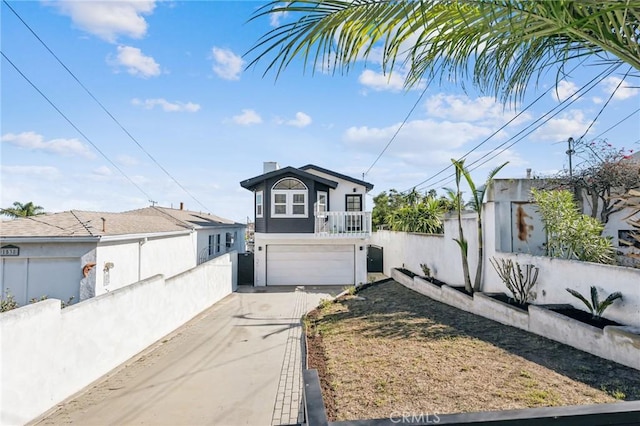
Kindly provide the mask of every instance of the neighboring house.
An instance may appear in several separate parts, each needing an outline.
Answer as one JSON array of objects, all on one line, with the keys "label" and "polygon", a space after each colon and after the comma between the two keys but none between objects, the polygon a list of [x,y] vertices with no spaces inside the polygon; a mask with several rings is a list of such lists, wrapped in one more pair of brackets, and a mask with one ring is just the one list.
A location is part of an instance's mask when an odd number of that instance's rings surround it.
[{"label": "neighboring house", "polygon": [[239,253],[244,253],[246,249],[245,242],[245,233],[246,225],[234,221],[210,214],[206,213],[183,210],[181,202],[181,208],[177,209],[154,206],[132,211],[128,213],[166,217],[170,218],[178,223],[191,228],[197,232],[197,260],[198,264],[202,263],[214,257],[232,251],[236,251]]},{"label": "neighboring house", "polygon": [[[544,180],[535,179],[495,179],[493,183],[494,189],[488,193],[488,201],[494,202],[497,236],[496,249],[505,252],[525,253],[535,255],[545,255],[547,238],[541,218],[536,206],[531,199],[531,187],[545,188]],[[621,241],[622,239],[638,244],[628,235],[635,232],[626,219],[639,215],[632,216],[634,209],[626,208],[611,215],[603,231],[603,235],[611,238],[614,249],[624,256],[619,256],[617,260],[626,266],[638,266],[638,261],[628,255],[640,252],[640,247],[630,246]],[[584,200],[582,214],[591,215],[590,204]]]},{"label": "neighboring house", "polygon": [[275,163],[268,162],[263,174],[241,182],[242,187],[253,192],[255,221],[254,264],[256,286],[275,285],[352,285],[367,282],[367,244],[371,231],[371,213],[366,211],[366,194],[373,188],[372,184],[313,165],[307,165],[299,168],[289,167],[281,168]]},{"label": "neighboring house", "polygon": [[[155,207],[131,212],[118,213],[71,211],[3,221],[0,236],[1,257],[0,264],[0,287],[5,298],[8,291],[21,306],[31,299],[46,296],[66,301],[73,296],[73,302],[120,288],[158,274],[170,277],[191,269],[198,264],[201,240],[211,241],[214,254],[230,251],[241,245],[233,240],[233,232],[242,233],[244,229],[231,226],[233,222],[215,217],[219,228],[208,221],[215,216]],[[197,219],[207,224],[192,223]],[[227,233],[232,234],[227,241]],[[208,235],[217,235],[210,239]]]}]

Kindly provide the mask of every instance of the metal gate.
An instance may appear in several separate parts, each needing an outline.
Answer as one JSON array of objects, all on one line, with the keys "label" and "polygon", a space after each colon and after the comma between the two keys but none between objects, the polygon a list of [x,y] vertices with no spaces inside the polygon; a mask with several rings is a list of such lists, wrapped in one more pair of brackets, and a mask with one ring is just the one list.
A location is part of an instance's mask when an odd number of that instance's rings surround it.
[{"label": "metal gate", "polygon": [[238,254],[238,285],[254,285],[254,254],[248,252],[246,253]]},{"label": "metal gate", "polygon": [[383,273],[383,247],[380,247],[372,245],[368,245],[367,250],[367,273]]}]

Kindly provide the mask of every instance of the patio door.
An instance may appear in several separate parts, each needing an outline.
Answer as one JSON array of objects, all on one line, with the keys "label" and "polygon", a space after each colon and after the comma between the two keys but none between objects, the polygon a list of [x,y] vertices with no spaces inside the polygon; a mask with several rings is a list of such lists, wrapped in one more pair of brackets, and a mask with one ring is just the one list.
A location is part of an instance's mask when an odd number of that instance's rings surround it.
[{"label": "patio door", "polygon": [[[347,212],[362,212],[362,194],[347,194],[345,202]],[[362,231],[362,222],[363,222],[361,214],[354,214],[348,213],[345,218],[345,229],[352,232],[357,231]]]}]

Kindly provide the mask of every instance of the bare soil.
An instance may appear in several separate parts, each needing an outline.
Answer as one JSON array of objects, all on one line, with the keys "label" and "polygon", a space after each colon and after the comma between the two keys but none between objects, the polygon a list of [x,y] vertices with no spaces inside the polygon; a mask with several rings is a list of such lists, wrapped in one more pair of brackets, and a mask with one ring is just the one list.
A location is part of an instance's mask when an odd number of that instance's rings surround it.
[{"label": "bare soil", "polygon": [[435,301],[412,291],[393,281],[388,281],[362,290],[354,296],[346,296],[333,303],[325,303],[307,316],[308,368],[318,369],[328,416],[331,421],[384,418],[403,412],[439,414],[602,403],[640,399],[640,372],[524,331],[488,320]]}]

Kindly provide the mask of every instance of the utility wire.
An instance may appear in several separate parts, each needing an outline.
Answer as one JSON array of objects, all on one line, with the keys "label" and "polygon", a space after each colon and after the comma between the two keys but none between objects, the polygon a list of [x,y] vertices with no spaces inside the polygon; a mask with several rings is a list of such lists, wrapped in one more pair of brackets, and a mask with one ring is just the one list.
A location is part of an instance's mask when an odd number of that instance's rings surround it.
[{"label": "utility wire", "polygon": [[[548,89],[532,102],[527,105],[524,109],[493,133],[481,142],[472,148],[459,158],[458,161],[466,158],[470,154],[483,145],[514,121],[521,115],[534,105],[548,93],[556,87],[551,85]],[[452,165],[448,165],[435,174],[422,181],[411,188],[402,192],[405,192],[422,185],[447,171]],[[586,60],[586,58],[570,70],[568,74],[571,73],[583,64]],[[519,133],[514,136],[515,138]]]},{"label": "utility wire", "polygon": [[188,195],[207,211],[211,211],[190,192],[155,159],[141,144],[120,122],[93,94],[76,76],[37,34],[12,7],[6,0],[2,0],[3,2],[22,23],[45,48],[72,77],[85,91],[118,126],[151,160],[155,164]]},{"label": "utility wire", "polygon": [[581,140],[586,136],[588,132],[595,123],[602,113],[614,96],[615,94],[619,89],[626,78],[629,74],[631,70],[631,68],[629,68],[629,69],[625,74],[611,94],[603,106],[582,135],[579,139],[580,140]]},{"label": "utility wire", "polygon": [[426,84],[424,89],[398,128],[384,148],[380,153],[375,160],[363,175],[363,179],[375,165],[382,156],[386,151],[402,129],[407,122],[413,112],[425,94],[433,78]]},{"label": "utility wire", "polygon": [[48,97],[6,56],[4,52],[0,51],[0,53],[9,64],[33,87],[60,115],[88,142],[95,150],[117,170],[132,184],[149,199],[152,199],[146,191],[145,191],[138,185],[119,167],[102,151],[98,147],[94,142],[71,121]]},{"label": "utility wire", "polygon": [[[470,172],[485,164],[504,152],[525,138],[558,114],[563,111],[595,87],[619,67],[619,64],[611,66],[590,81],[557,106],[553,108],[528,126],[506,141],[468,165],[468,169]],[[526,133],[524,135],[493,155],[492,154],[518,136],[523,133],[543,119],[545,120]],[[455,174],[451,174],[446,177],[432,184],[432,186],[445,182],[452,178]],[[549,114],[560,107],[562,108],[550,116],[545,119]],[[490,157],[473,168],[470,167],[490,156]],[[577,96],[575,95],[584,90],[586,91]]]},{"label": "utility wire", "polygon": [[593,139],[597,139],[622,123],[637,113],[640,112],[640,108],[639,108],[634,111],[613,125],[595,137]]}]

